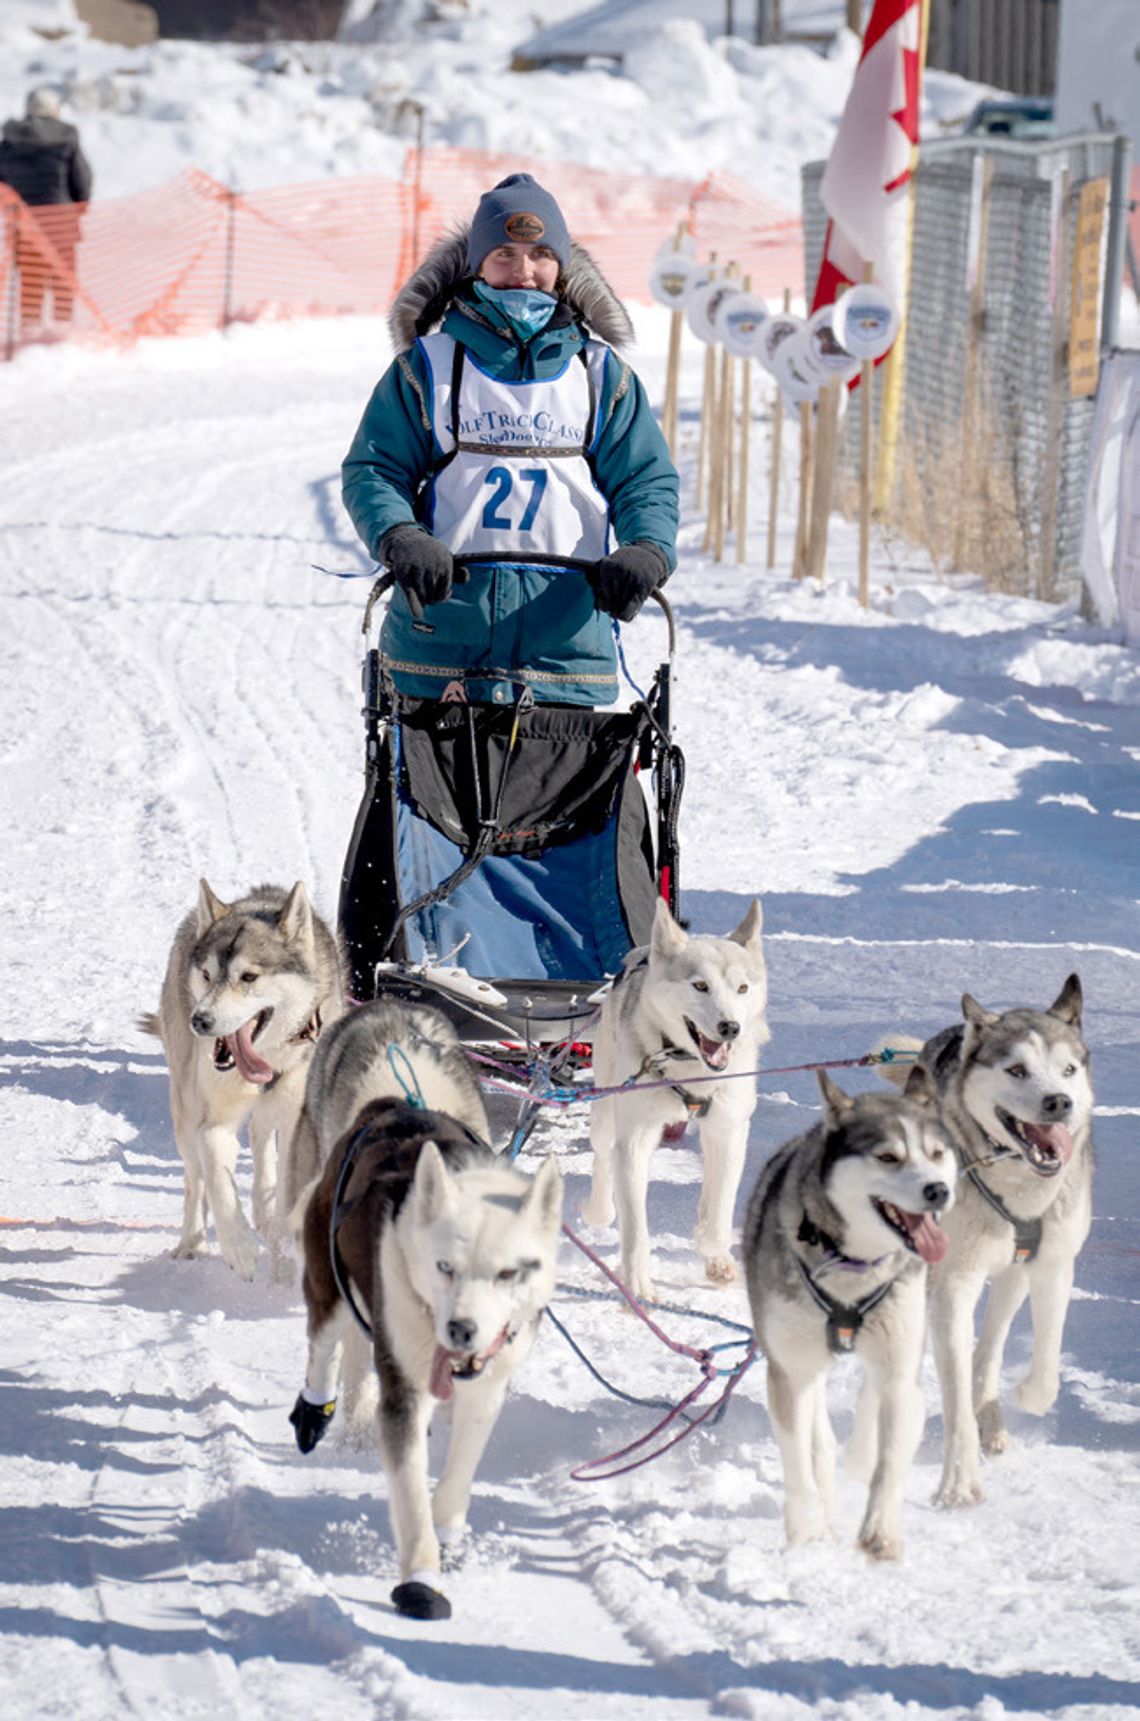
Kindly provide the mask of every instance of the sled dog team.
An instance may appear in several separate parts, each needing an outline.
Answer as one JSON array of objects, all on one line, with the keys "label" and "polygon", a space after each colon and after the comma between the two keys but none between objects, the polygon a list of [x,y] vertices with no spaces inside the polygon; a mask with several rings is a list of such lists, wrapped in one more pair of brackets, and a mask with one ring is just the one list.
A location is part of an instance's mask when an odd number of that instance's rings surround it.
[{"label": "sled dog team", "polygon": [[[298,882],[290,892],[267,886],[226,904],[206,884],[174,939],[158,1012],[139,1024],[162,1039],[169,1067],[172,1117],[186,1182],[179,1259],[204,1254],[210,1212],[223,1258],[240,1277],[252,1277],[260,1231],[281,1274],[291,1234],[301,1250],[309,1345],[305,1382],[290,1417],[301,1452],[311,1452],[331,1422],[339,1394],[354,1430],[377,1421],[400,1572],[393,1603],[413,1618],[447,1617],[451,1607],[439,1588],[442,1549],[462,1538],[473,1477],[515,1369],[524,1360],[553,1287],[564,1192],[556,1159],[529,1179],[492,1151],[479,1085],[446,1019],[436,1010],[379,1002],[347,1009],[338,946]],[[1015,1396],[1023,1410],[1043,1415],[1057,1398],[1062,1327],[1091,1213],[1091,1084],[1075,973],[1049,1007],[990,1011],[965,994],[961,1021],[925,1043],[892,1035],[890,1045],[914,1053],[914,1067],[882,1066],[902,1092],[849,1095],[821,1070],[822,1119],[769,1158],[748,1201],[740,1243],[756,1338],[768,1368],[768,1408],[783,1460],[786,1535],[793,1545],[827,1533],[834,1501],[835,1442],[825,1405],[826,1376],[835,1354],[857,1353],[865,1370],[846,1463],[870,1484],[858,1543],[874,1558],[898,1557],[902,1492],[924,1421],[919,1378],[927,1302],[943,1405],[944,1461],[938,1500],[949,1507],[981,1499],[980,1456],[1004,1450],[999,1374],[1010,1323],[1028,1294],[1033,1316],[1033,1361]],[[770,1039],[759,902],[727,937],[689,936],[659,902],[649,946],[632,953],[604,999],[593,1037],[594,1080],[602,1088],[629,1087],[590,1106],[594,1175],[582,1218],[597,1227],[619,1223],[622,1276],[636,1297],[653,1299],[647,1193],[654,1147],[696,1120],[704,1165],[694,1241],[712,1283],[732,1280],[731,1217],[742,1174],[761,1047]],[[253,1228],[243,1214],[234,1181],[239,1129],[246,1124],[253,1156]],[[450,1413],[448,1456],[432,1493],[426,1439],[437,1403]],[[987,1281],[990,1295],[976,1345],[974,1314]]]}]

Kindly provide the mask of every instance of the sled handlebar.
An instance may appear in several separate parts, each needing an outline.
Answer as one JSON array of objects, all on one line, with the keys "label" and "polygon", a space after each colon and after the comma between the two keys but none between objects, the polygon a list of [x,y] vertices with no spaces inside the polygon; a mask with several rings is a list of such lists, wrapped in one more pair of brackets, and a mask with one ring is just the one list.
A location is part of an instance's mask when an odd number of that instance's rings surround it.
[{"label": "sled handlebar", "polygon": [[[387,567],[374,584],[367,603],[362,631],[367,635],[370,629],[373,606],[378,599],[397,585],[394,573]],[[670,658],[675,654],[676,634],[672,607],[659,588],[655,588],[650,595],[662,609],[668,626]],[[469,579],[471,563],[498,559],[489,555],[455,559],[454,583],[463,584]],[[407,604],[415,620],[423,620],[424,607],[416,592],[402,587]],[[598,566],[597,562],[560,557],[554,565],[587,572]]]}]

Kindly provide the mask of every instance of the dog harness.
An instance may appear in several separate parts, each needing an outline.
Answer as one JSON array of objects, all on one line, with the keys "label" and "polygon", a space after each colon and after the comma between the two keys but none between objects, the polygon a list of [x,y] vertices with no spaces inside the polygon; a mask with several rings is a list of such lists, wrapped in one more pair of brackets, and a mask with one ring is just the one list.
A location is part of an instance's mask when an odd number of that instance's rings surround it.
[{"label": "dog harness", "polygon": [[[634,1085],[646,1075],[660,1075],[664,1064],[675,1058],[692,1060],[695,1055],[666,1041],[657,1052],[646,1054],[638,1070],[632,1080]],[[716,1094],[711,1093],[706,1096],[694,1095],[678,1083],[670,1084],[670,1089],[683,1103],[690,1119],[700,1120],[707,1116]],[[639,967],[644,965],[644,961],[633,966]]]},{"label": "dog harness", "polygon": [[[959,1152],[962,1168],[977,1191],[990,1206],[1014,1231],[1013,1264],[1028,1264],[1036,1258],[1040,1248],[1043,1231],[1042,1217],[1022,1218],[1012,1213],[998,1195],[989,1187],[981,1176],[976,1163]],[[1018,1156],[1014,1153],[987,1138],[1003,1158]]]},{"label": "dog harness", "polygon": [[[794,1258],[810,1294],[827,1318],[827,1336],[829,1348],[833,1354],[849,1354],[853,1351],[865,1319],[892,1289],[899,1275],[893,1276],[863,1299],[853,1304],[844,1303],[830,1296],[817,1282],[806,1262],[798,1253]],[[812,1246],[821,1245],[828,1251],[818,1271],[833,1264],[857,1272],[868,1271],[887,1257],[881,1257],[876,1261],[863,1261],[843,1255],[835,1241],[816,1227],[805,1211],[798,1234],[798,1240]]]},{"label": "dog harness", "polygon": [[[977,1162],[968,1158],[965,1152],[955,1144],[958,1158],[962,1169],[980,1195],[1014,1232],[1014,1248],[1012,1264],[1028,1264],[1034,1260],[1039,1251],[1042,1238],[1042,1221],[1040,1217],[1024,1219],[1011,1213],[999,1196],[986,1184],[979,1171]],[[959,1026],[951,1032],[934,1061],[932,1073],[937,1077],[948,1074],[958,1061],[965,1029]],[[983,1135],[997,1159],[1017,1157],[1015,1151],[996,1141],[982,1130]]]},{"label": "dog harness", "polygon": [[[361,1148],[367,1140],[374,1137],[376,1121],[373,1117],[356,1132],[345,1151],[338,1175],[329,1219],[329,1252],[334,1281],[340,1295],[359,1326],[370,1339],[374,1337],[372,1325],[361,1311],[354,1297],[337,1241],[339,1230],[345,1220],[366,1198],[381,1174],[377,1174],[361,1192],[350,1200],[345,1200],[345,1192]],[[485,1147],[486,1143],[468,1126],[457,1119],[450,1119],[452,1123],[464,1133],[472,1145]],[[414,1110],[424,1108],[413,1100],[409,1102]],[[512,1342],[515,1335],[510,1332],[506,1342]]]}]

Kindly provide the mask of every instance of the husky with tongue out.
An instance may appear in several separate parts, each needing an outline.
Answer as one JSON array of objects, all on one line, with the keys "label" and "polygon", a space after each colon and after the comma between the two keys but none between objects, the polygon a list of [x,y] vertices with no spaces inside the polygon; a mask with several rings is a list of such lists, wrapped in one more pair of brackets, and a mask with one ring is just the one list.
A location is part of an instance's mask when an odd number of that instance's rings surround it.
[{"label": "husky with tongue out", "polygon": [[[452,1609],[438,1587],[441,1545],[462,1538],[473,1477],[517,1366],[524,1360],[553,1287],[562,1205],[562,1177],[556,1160],[548,1159],[532,1180],[501,1161],[485,1143],[486,1120],[476,1080],[448,1021],[436,1010],[380,1001],[353,1010],[332,1032],[312,1066],[293,1175],[303,1180],[316,1163],[317,1177],[302,1184],[294,1217],[302,1232],[309,1347],[306,1380],[290,1417],[300,1451],[310,1453],[332,1421],[341,1378],[347,1416],[360,1428],[376,1409],[401,1579],[391,1596],[399,1612],[418,1618],[446,1618]],[[449,1451],[433,1494],[428,1490],[428,1430],[440,1403],[450,1412]]]},{"label": "husky with tongue out", "polygon": [[[1073,1283],[1075,1259],[1091,1226],[1092,1143],[1090,1129],[1093,1101],[1088,1052],[1082,1037],[1082,993],[1079,977],[1072,973],[1049,1009],[1014,1008],[1000,1014],[986,1009],[967,993],[962,1000],[963,1021],[925,1042],[892,1039],[893,1045],[910,1045],[939,1088],[941,1116],[962,1167],[957,1206],[947,1221],[948,1255],[932,1279],[931,1329],[942,1394],[945,1435],[943,1474],[937,1499],[944,1506],[969,1505],[982,1498],[979,1455],[1002,1453],[1008,1441],[999,1399],[1001,1363],[1012,1320],[1028,1294],[1031,1300],[1034,1346],[1029,1371],[1014,1393],[1021,1410],[1043,1416],[1057,1399],[1063,1327]],[[974,1313],[987,1280],[991,1285],[980,1337],[974,1348]]]},{"label": "husky with tongue out", "polygon": [[247,1122],[254,1163],[253,1214],[255,1230],[272,1235],[275,1209],[276,1139],[287,1143],[299,1114],[309,1064],[319,1035],[344,1009],[342,962],[333,934],[312,909],[302,882],[290,889],[261,885],[237,901],[224,903],[202,879],[196,909],[185,917],[173,941],[158,1012],[138,1018],[139,1028],[162,1039],[169,1069],[172,1120],[185,1175],[183,1226],[174,1258],[191,1258],[205,1254],[207,1218],[212,1212],[221,1255],[238,1276],[252,1279],[258,1252],[257,1237],[241,1210],[234,1179],[239,1131]]},{"label": "husky with tongue out", "polygon": [[606,1227],[619,1217],[622,1275],[636,1297],[654,1299],[647,1204],[651,1157],[663,1137],[674,1140],[690,1120],[697,1121],[704,1165],[695,1240],[710,1281],[724,1285],[737,1277],[731,1253],[733,1211],[745,1160],[749,1123],[756,1104],[756,1073],[761,1048],[771,1038],[766,1018],[768,988],[761,934],[762,906],[753,900],[739,925],[728,936],[689,935],[659,899],[648,947],[632,951],[604,1001],[593,1037],[593,1071],[598,1086],[627,1088],[591,1105],[590,1132],[594,1163],[591,1191],[581,1215],[590,1226]]},{"label": "husky with tongue out", "polygon": [[905,1478],[921,1435],[924,1412],[918,1378],[925,1331],[926,1268],[942,1260],[948,1244],[941,1223],[953,1207],[956,1167],[938,1120],[934,1086],[923,1070],[914,1074],[903,1097],[870,1093],[850,1097],[819,1070],[824,1118],[812,1130],[784,1145],[765,1165],[748,1204],[742,1239],[756,1340],[768,1363],[768,1408],[784,1465],[786,1537],[792,1545],[823,1537],[831,1527],[834,1492],[835,1442],[826,1406],[826,1378],[835,1355],[855,1353],[865,1366],[846,1469],[871,1481],[858,1543],[873,1559],[896,1559],[901,1551],[900,1516]]}]

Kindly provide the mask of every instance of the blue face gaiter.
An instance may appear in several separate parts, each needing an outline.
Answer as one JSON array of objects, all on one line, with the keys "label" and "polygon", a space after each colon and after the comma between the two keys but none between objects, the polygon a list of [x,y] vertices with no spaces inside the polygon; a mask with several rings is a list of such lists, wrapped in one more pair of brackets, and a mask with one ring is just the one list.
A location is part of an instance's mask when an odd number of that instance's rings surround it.
[{"label": "blue face gaiter", "polygon": [[557,298],[535,289],[517,288],[495,288],[476,278],[474,284],[475,294],[487,304],[503,313],[521,338],[526,341],[542,330],[549,321],[557,305]]}]

